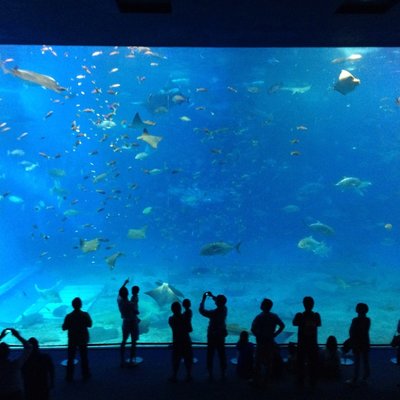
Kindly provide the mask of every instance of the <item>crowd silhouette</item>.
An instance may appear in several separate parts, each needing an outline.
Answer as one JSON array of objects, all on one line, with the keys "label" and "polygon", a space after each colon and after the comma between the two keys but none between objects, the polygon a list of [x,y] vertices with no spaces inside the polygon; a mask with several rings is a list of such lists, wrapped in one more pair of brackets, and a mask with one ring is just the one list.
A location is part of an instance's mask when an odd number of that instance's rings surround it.
[{"label": "crowd silhouette", "polygon": [[[355,309],[357,316],[351,320],[347,347],[340,350],[335,336],[329,336],[323,349],[318,346],[318,330],[322,324],[320,314],[314,311],[314,298],[307,296],[303,298],[304,310],[295,314],[291,325],[297,328],[297,343],[289,343],[285,362],[286,370],[295,374],[297,385],[301,388],[308,387],[313,391],[319,379],[341,379],[341,354],[352,350],[354,361],[353,377],[345,383],[356,385],[360,379],[365,383],[370,375],[369,353],[370,349],[369,331],[372,322],[367,316],[369,309],[366,303],[358,303]],[[51,389],[54,385],[54,366],[50,356],[41,352],[37,338],[24,339],[18,331],[12,328],[5,328],[0,335],[0,398],[6,400],[16,400],[49,399]],[[253,318],[250,331],[242,331],[236,346],[237,352],[237,376],[256,386],[269,385],[282,374],[284,362],[278,345],[275,340],[285,329],[285,325],[279,316],[271,311],[273,304],[272,300],[265,298],[260,305],[261,312]],[[228,364],[225,348],[225,340],[228,334],[226,322],[228,313],[227,298],[222,294],[214,295],[208,291],[203,294],[199,306],[199,314],[208,319],[206,363],[209,381],[214,381],[214,359],[217,352],[219,364],[219,380],[225,380]],[[193,331],[191,301],[185,298],[182,302],[174,301],[171,305],[171,314],[167,321],[172,333],[171,358],[172,372],[168,381],[177,383],[180,364],[183,360],[186,373],[185,381],[192,381],[193,355],[191,332]],[[86,382],[91,376],[88,353],[89,330],[92,326],[92,320],[88,312],[82,311],[82,300],[77,296],[72,302],[73,311],[66,315],[61,329],[68,332],[67,366],[65,380],[73,382],[75,358],[78,349],[81,365],[81,377]],[[139,287],[135,285],[131,289],[130,299],[127,278],[118,291],[117,304],[122,320],[122,339],[120,347],[120,367],[137,365],[136,347],[139,336]],[[10,347],[4,340],[9,333],[23,345],[23,350],[17,358],[10,358]],[[125,350],[129,337],[131,342],[129,357],[125,359]],[[255,336],[255,344],[250,341],[250,332]],[[206,306],[207,300],[213,302],[213,306]]]}]

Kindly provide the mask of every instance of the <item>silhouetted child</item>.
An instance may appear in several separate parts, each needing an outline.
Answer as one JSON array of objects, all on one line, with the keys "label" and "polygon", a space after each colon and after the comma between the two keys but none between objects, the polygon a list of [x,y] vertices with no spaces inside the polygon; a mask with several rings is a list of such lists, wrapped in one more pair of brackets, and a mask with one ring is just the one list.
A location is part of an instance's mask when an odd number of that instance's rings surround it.
[{"label": "silhouetted child", "polygon": [[249,333],[246,331],[242,331],[240,334],[239,340],[236,345],[237,353],[238,351],[237,364],[236,371],[238,376],[245,379],[250,379],[253,375],[254,353],[254,344],[249,341]]},{"label": "silhouetted child", "polygon": [[371,321],[366,315],[369,310],[368,305],[364,303],[358,303],[355,310],[358,315],[352,321],[350,328],[350,337],[354,359],[354,372],[352,380],[347,381],[347,383],[356,383],[359,377],[361,359],[363,363],[363,379],[364,381],[368,379],[370,374],[369,357],[370,342],[369,333]]},{"label": "silhouetted child", "polygon": [[132,296],[130,301],[133,303],[135,309],[136,315],[138,315],[140,314],[139,309],[139,298],[138,296],[140,289],[139,287],[135,285],[136,286],[132,286],[131,291]]},{"label": "silhouetted child", "polygon": [[177,301],[171,304],[172,317],[170,315],[168,322],[171,328],[173,337],[172,346],[172,375],[169,381],[176,382],[177,380],[177,376],[181,359],[183,358],[187,374],[186,377],[186,381],[190,381],[192,379],[191,372],[193,360],[192,355],[192,346],[187,323],[182,313],[182,309],[180,303]]},{"label": "silhouetted child", "polygon": [[184,308],[183,315],[183,316],[187,324],[188,330],[189,333],[193,331],[192,324],[192,317],[193,313],[191,309],[191,301],[188,299],[184,299],[182,302],[183,310]]},{"label": "silhouetted child", "polygon": [[332,379],[338,379],[340,376],[340,353],[338,349],[338,345],[337,340],[335,336],[329,336],[326,343],[325,349],[321,352],[322,371],[325,378]]},{"label": "silhouetted child", "polygon": [[47,354],[40,351],[38,339],[31,337],[28,341],[32,347],[32,351],[22,370],[23,374],[25,391],[25,400],[45,400],[49,399],[50,391],[54,386],[54,365],[51,357]]}]

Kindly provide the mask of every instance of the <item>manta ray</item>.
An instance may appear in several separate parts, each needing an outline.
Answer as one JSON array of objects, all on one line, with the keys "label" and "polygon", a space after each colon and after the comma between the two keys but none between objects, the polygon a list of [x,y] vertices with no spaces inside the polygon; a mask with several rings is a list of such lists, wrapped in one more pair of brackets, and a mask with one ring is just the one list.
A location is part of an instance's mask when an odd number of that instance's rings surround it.
[{"label": "manta ray", "polygon": [[142,140],[148,144],[154,149],[155,149],[158,147],[158,143],[162,140],[162,137],[149,134],[149,133],[146,128],[142,130],[144,131],[143,132],[142,135],[136,138]]},{"label": "manta ray", "polygon": [[348,94],[349,93],[355,89],[360,83],[360,79],[356,78],[351,73],[346,70],[342,70],[337,81],[334,86],[334,89],[344,95]]},{"label": "manta ray", "polygon": [[145,128],[146,125],[142,120],[138,112],[137,111],[132,121],[131,125],[129,125],[129,128],[140,129]]},{"label": "manta ray", "polygon": [[113,270],[115,267],[116,260],[121,256],[125,254],[121,252],[117,252],[108,257],[105,257],[106,262],[109,266],[110,270]]},{"label": "manta ray", "polygon": [[179,297],[184,297],[183,293],[167,283],[163,282],[156,282],[159,286],[152,290],[146,292],[144,293],[148,295],[154,299],[161,308],[165,305],[169,305],[176,301],[180,301]]},{"label": "manta ray", "polygon": [[58,289],[62,281],[60,279],[54,286],[50,288],[40,289],[35,282],[34,286],[36,291],[40,296],[41,298],[45,300],[49,303],[62,303],[62,300],[59,293]]},{"label": "manta ray", "polygon": [[38,85],[50,90],[52,90],[57,93],[61,93],[67,90],[58,84],[52,77],[31,71],[20,69],[16,67],[12,69],[8,69],[4,66],[4,62],[0,64],[2,69],[5,74],[10,74],[16,77],[21,79]]}]

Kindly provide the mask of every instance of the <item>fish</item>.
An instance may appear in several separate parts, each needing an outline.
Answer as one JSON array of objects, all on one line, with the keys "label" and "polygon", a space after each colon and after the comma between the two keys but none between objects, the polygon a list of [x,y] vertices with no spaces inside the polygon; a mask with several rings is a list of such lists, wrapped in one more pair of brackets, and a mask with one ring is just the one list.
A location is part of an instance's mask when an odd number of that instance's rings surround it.
[{"label": "fish", "polygon": [[8,150],[7,153],[8,156],[19,157],[21,157],[25,155],[25,151],[21,149],[14,149],[12,150]]},{"label": "fish", "polygon": [[116,260],[121,256],[125,254],[121,252],[117,252],[111,255],[112,256],[105,257],[106,262],[109,266],[110,270],[113,270],[115,267]]},{"label": "fish", "polygon": [[165,282],[159,282],[159,286],[152,290],[145,292],[145,294],[153,298],[161,308],[166,305],[170,306],[174,301],[180,301],[180,297],[184,297],[182,293]]},{"label": "fish", "polygon": [[115,127],[116,125],[116,123],[111,120],[104,120],[96,124],[96,126],[104,130],[107,129],[111,129]]},{"label": "fish", "polygon": [[10,202],[17,204],[21,204],[25,201],[20,197],[15,195],[8,195],[7,198]]},{"label": "fish", "polygon": [[92,252],[96,251],[99,247],[100,245],[100,239],[98,238],[97,238],[90,240],[86,240],[80,239],[80,246],[81,251],[85,253]]},{"label": "fish", "polygon": [[299,87],[295,87],[283,86],[278,90],[289,91],[293,94],[291,95],[299,94],[303,94],[307,92],[311,89],[311,85],[305,85],[307,86]]},{"label": "fish", "polygon": [[150,134],[149,133],[146,128],[143,131],[142,135],[136,138],[142,140],[148,144],[153,148],[155,149],[157,148],[159,143],[163,138],[159,136],[155,136]]},{"label": "fish", "polygon": [[63,212],[64,217],[65,216],[68,217],[75,216],[79,214],[79,211],[74,209],[69,209]]},{"label": "fish", "polygon": [[66,176],[66,171],[62,169],[61,169],[53,168],[55,169],[50,169],[48,172],[49,175],[53,177],[62,177]]},{"label": "fish", "polygon": [[144,215],[149,215],[152,211],[153,208],[149,206],[150,207],[145,207],[142,212]]},{"label": "fish", "polygon": [[175,104],[181,104],[185,102],[188,102],[188,98],[180,94],[176,94],[172,96],[171,101]]},{"label": "fish", "polygon": [[137,240],[138,239],[145,239],[146,237],[147,224],[141,228],[137,229],[129,229],[128,232],[127,237],[131,239]]},{"label": "fish", "polygon": [[136,161],[137,160],[142,160],[148,157],[149,155],[149,154],[145,152],[141,152],[139,153],[135,156]]},{"label": "fish", "polygon": [[29,172],[32,171],[39,166],[39,164],[28,161],[27,162],[26,160],[19,163],[20,165],[24,166],[25,171]]},{"label": "fish", "polygon": [[36,291],[40,296],[41,298],[45,300],[49,303],[62,303],[62,300],[58,290],[57,290],[61,284],[62,281],[58,281],[55,285],[49,288],[42,289],[38,287],[38,286],[35,282],[34,286]]},{"label": "fish", "polygon": [[93,183],[95,184],[102,181],[107,178],[107,173],[102,173],[98,175],[96,175],[93,179]]},{"label": "fish", "polygon": [[296,205],[290,204],[286,206],[281,209],[286,213],[295,213],[300,211],[300,207]]},{"label": "fish", "polygon": [[239,242],[235,245],[231,245],[225,242],[214,242],[206,244],[202,247],[200,251],[200,255],[205,256],[224,255],[230,252],[235,249],[239,254],[240,252],[240,248],[241,242]]},{"label": "fish", "polygon": [[312,230],[316,232],[321,233],[325,235],[332,235],[336,232],[335,231],[333,228],[326,224],[322,223],[319,221],[307,225]]},{"label": "fish", "polygon": [[323,241],[320,242],[315,239],[311,236],[310,236],[303,238],[298,242],[297,247],[300,249],[311,252],[322,257],[323,257],[327,256],[330,250]]},{"label": "fish", "polygon": [[1,64],[2,69],[5,74],[10,74],[23,80],[28,81],[53,91],[57,93],[61,93],[67,90],[67,89],[59,85],[52,77],[31,71],[25,70],[20,69],[16,67],[12,69],[7,69],[4,65],[4,61]]},{"label": "fish", "polygon": [[283,83],[276,83],[272,85],[268,88],[267,93],[271,95],[272,94],[273,94],[277,92],[283,87]]},{"label": "fish", "polygon": [[67,305],[64,304],[59,306],[54,309],[53,310],[52,315],[57,318],[64,318],[67,313],[67,312],[69,308]]},{"label": "fish", "polygon": [[131,124],[127,127],[135,129],[140,129],[144,128],[146,124],[143,122],[141,118],[139,113],[137,111],[133,119]]},{"label": "fish", "polygon": [[364,193],[363,190],[373,184],[369,181],[363,181],[360,179],[356,177],[344,177],[334,185],[343,189],[348,188],[353,189],[359,194],[363,197]]},{"label": "fish", "polygon": [[335,90],[344,95],[345,95],[349,93],[355,89],[361,82],[358,78],[354,77],[351,73],[346,70],[341,70],[341,72],[337,81],[334,86],[334,90]]},{"label": "fish", "polygon": [[336,58],[331,61],[331,63],[335,64],[342,63],[349,61],[358,61],[362,59],[362,55],[360,54],[353,54],[347,57],[344,57]]}]

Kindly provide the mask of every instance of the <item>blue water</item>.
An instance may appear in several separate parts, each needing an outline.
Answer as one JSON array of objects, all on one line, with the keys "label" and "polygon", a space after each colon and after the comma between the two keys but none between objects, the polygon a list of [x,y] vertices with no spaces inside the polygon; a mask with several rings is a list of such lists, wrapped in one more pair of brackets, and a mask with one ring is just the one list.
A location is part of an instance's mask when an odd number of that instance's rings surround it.
[{"label": "blue water", "polygon": [[[53,77],[66,91],[60,94],[9,74],[0,74],[0,214],[1,286],[27,270],[26,275],[0,292],[0,325],[13,323],[28,336],[36,335],[43,344],[65,344],[66,336],[60,329],[64,310],[53,311],[57,307],[69,304],[73,295],[80,295],[93,317],[96,330],[91,340],[101,342],[119,342],[120,319],[115,300],[118,289],[126,277],[141,287],[140,300],[141,316],[148,327],[139,340],[146,342],[171,340],[168,324],[169,303],[160,308],[145,292],[156,288],[159,281],[170,283],[192,300],[194,312],[194,340],[205,340],[206,321],[196,313],[202,293],[207,290],[228,295],[229,323],[247,330],[265,296],[275,302],[274,309],[285,321],[287,331],[294,332],[291,322],[305,295],[313,295],[322,318],[321,343],[332,333],[344,341],[357,302],[368,302],[372,321],[371,339],[376,343],[388,343],[400,315],[397,299],[400,282],[398,271],[400,134],[399,129],[399,49],[253,49],[153,48],[147,52],[138,48],[52,47],[53,51],[39,46],[0,46],[0,54],[7,71],[15,67]],[[234,245],[241,241],[240,251],[208,257],[199,255],[203,245],[219,241]],[[332,89],[343,68],[362,82],[346,96]],[[149,134],[162,137],[156,150],[138,138],[144,129],[129,127],[138,112]],[[49,301],[35,289],[35,283],[39,289],[52,288],[60,294],[61,302]],[[336,186],[343,177],[356,177],[364,184],[361,188]],[[100,238],[98,250],[83,253],[81,242]],[[319,221],[335,231],[329,236],[308,226]],[[299,241],[310,236],[319,243],[312,249],[298,248]],[[145,239],[128,239],[128,229],[145,229]],[[104,258],[119,252],[123,253],[111,269]],[[100,123],[108,120],[116,126],[102,130]],[[352,54],[361,54],[361,60],[345,61]],[[146,153],[143,160],[134,159],[140,153]],[[236,341],[233,327],[229,340]]]}]

